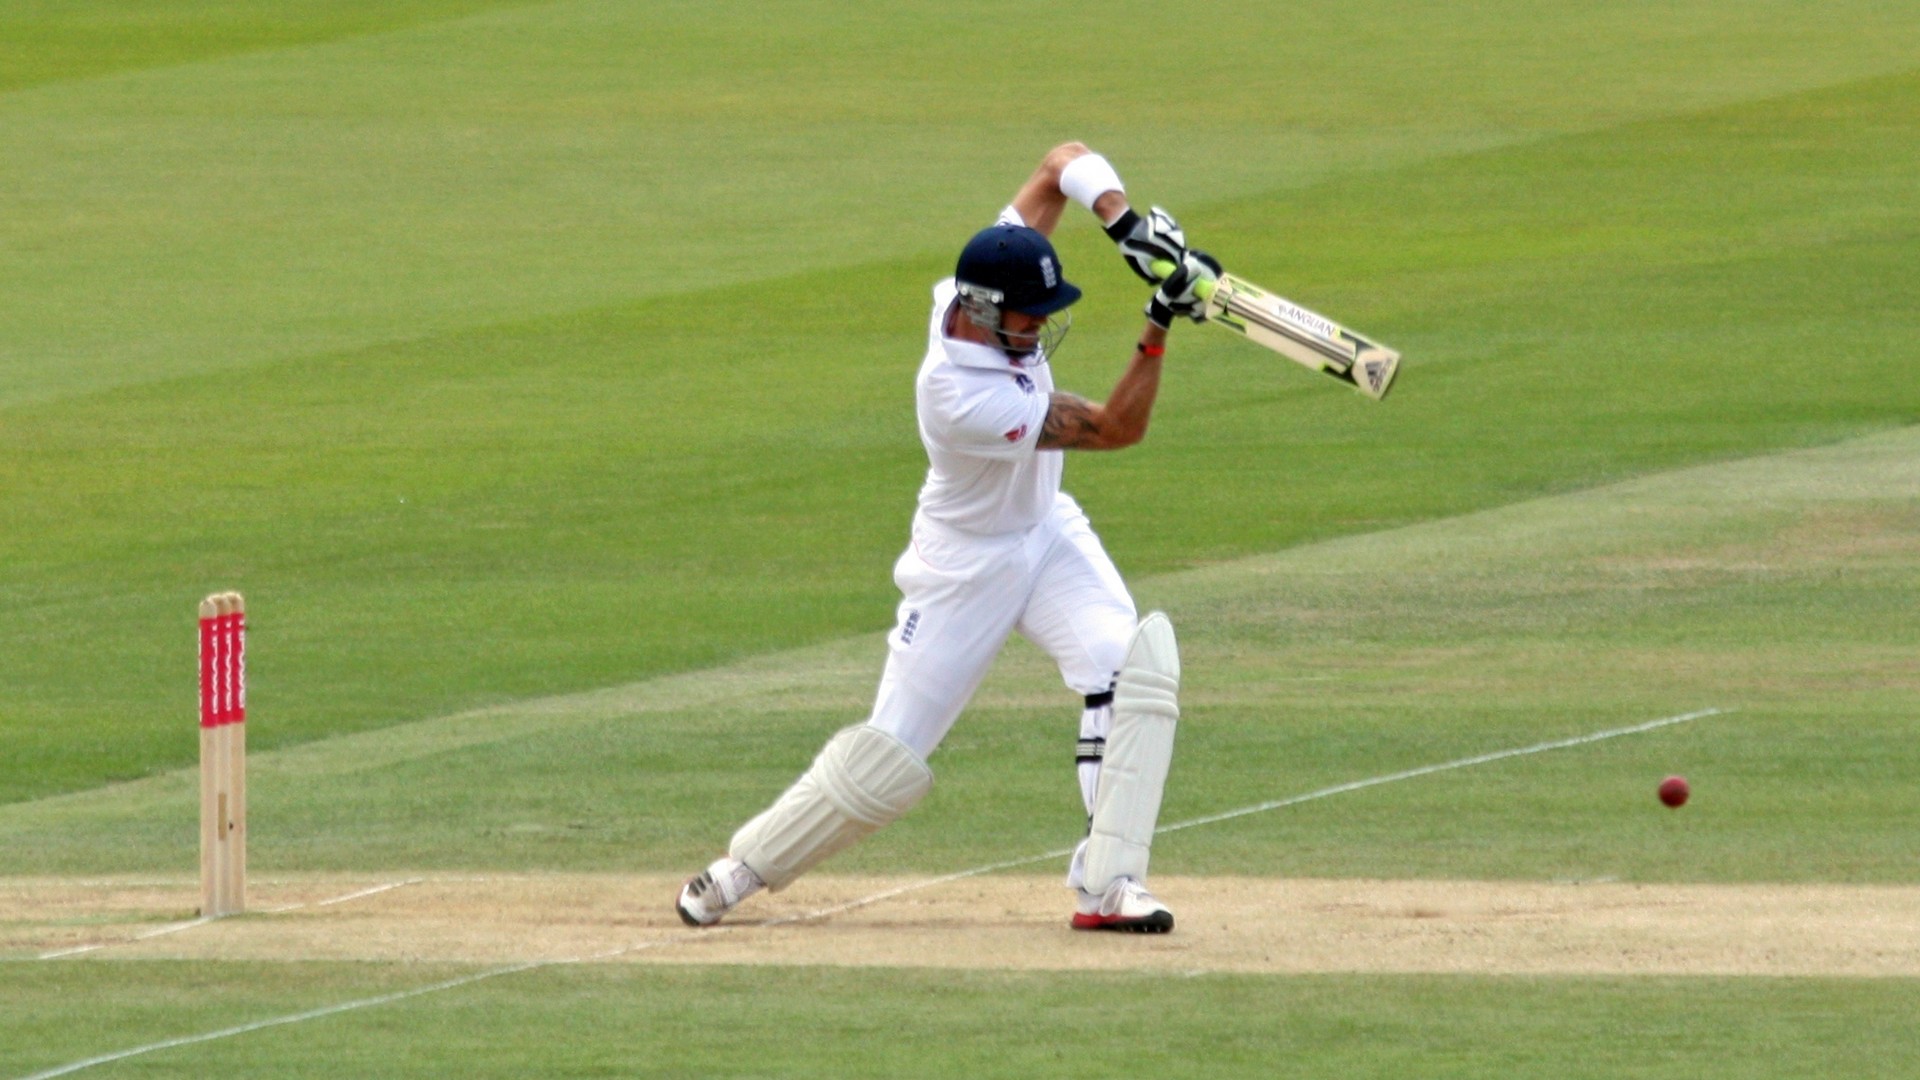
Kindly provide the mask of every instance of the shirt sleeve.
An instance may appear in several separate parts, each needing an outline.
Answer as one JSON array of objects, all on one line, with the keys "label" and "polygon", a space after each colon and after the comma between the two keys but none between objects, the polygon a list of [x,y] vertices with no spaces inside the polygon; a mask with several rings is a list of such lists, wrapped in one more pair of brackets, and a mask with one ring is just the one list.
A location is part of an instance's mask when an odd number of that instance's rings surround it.
[{"label": "shirt sleeve", "polygon": [[1017,373],[960,371],[928,383],[924,410],[929,435],[948,451],[1005,461],[1022,458],[1033,454],[1051,401],[1025,376]]}]

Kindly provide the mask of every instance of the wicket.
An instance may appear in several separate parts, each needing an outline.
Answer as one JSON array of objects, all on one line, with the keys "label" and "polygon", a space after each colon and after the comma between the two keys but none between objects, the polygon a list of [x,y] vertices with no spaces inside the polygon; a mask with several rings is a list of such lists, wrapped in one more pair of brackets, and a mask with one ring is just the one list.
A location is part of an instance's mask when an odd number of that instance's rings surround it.
[{"label": "wicket", "polygon": [[246,795],[245,770],[245,627],[244,600],[237,591],[211,595],[199,605],[199,679],[201,791],[201,853],[202,917],[219,917],[245,910],[245,869]]}]

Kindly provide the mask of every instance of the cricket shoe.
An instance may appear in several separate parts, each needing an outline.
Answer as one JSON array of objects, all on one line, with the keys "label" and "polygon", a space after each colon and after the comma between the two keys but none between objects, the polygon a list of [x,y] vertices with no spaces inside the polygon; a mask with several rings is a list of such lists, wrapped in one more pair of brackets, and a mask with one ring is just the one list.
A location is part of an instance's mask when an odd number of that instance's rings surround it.
[{"label": "cricket shoe", "polygon": [[1168,908],[1145,889],[1140,882],[1130,877],[1122,877],[1115,880],[1102,895],[1095,895],[1080,889],[1077,893],[1077,910],[1071,921],[1072,928],[1087,930],[1108,930],[1142,933],[1166,933],[1173,929],[1174,917]]},{"label": "cricket shoe", "polygon": [[743,863],[730,857],[722,857],[686,883],[680,891],[676,903],[676,911],[686,924],[697,927],[714,925],[744,899],[765,886],[761,878]]}]

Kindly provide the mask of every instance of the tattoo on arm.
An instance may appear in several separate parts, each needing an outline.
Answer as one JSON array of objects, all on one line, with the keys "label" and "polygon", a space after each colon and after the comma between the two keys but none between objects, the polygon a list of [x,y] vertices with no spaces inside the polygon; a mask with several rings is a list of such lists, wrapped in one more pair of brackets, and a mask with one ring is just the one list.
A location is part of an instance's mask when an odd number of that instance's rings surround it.
[{"label": "tattoo on arm", "polygon": [[1050,403],[1037,444],[1037,449],[1062,449],[1097,445],[1099,431],[1095,416],[1095,405],[1071,393],[1053,392],[1050,398]]}]

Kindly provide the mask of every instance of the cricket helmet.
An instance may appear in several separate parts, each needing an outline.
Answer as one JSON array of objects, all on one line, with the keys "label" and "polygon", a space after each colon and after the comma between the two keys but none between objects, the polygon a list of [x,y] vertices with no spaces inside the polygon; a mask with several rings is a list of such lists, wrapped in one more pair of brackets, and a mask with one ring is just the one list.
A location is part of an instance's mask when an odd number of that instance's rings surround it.
[{"label": "cricket helmet", "polygon": [[1043,317],[1064,309],[1082,297],[1081,290],[1064,279],[1057,254],[1045,234],[1026,226],[1002,224],[979,231],[966,245],[959,257],[954,276],[962,297],[1002,310]]}]

